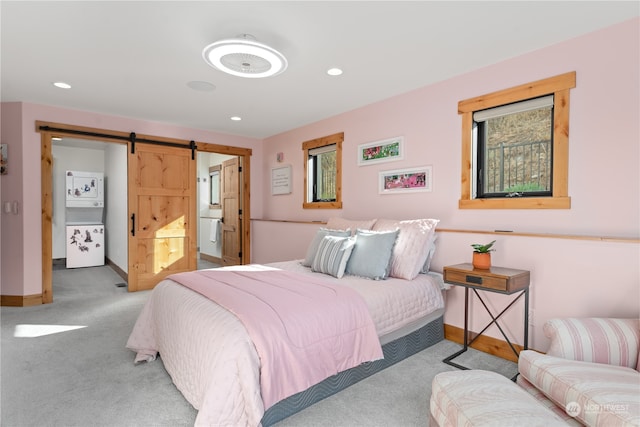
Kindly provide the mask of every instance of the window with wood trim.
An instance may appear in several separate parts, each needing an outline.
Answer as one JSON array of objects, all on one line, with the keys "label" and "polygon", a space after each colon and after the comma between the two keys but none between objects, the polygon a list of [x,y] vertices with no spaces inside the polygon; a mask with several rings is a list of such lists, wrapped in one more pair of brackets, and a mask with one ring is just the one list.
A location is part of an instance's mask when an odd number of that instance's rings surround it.
[{"label": "window with wood trim", "polygon": [[568,182],[569,90],[575,87],[575,71],[557,76],[459,102],[458,111],[462,116],[462,179],[459,205],[460,209],[569,209]]},{"label": "window with wood trim", "polygon": [[343,132],[331,135],[304,142],[302,146],[304,153],[304,196],[303,209],[342,209],[341,191],[342,145],[344,138]]}]

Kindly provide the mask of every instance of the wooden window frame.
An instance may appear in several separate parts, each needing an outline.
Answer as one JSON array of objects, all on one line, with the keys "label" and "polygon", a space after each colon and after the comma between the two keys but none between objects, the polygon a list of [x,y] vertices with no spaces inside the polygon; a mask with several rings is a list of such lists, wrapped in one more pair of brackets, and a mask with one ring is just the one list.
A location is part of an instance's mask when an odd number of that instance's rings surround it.
[{"label": "wooden window frame", "polygon": [[[569,131],[569,90],[576,87],[576,71],[567,73],[461,101],[458,104],[458,113],[462,115],[462,156],[460,209],[571,209],[571,200],[568,194],[568,153]],[[472,198],[474,178],[473,169],[473,141],[472,137],[473,123],[473,113],[477,111],[551,94],[554,94],[552,185],[552,197],[500,198]]]},{"label": "wooden window frame", "polygon": [[[303,142],[302,146],[303,152],[304,174],[304,190],[303,209],[342,209],[341,187],[342,177],[342,143],[344,140],[344,132],[331,135]],[[308,161],[309,151],[313,149],[336,144],[336,200],[328,202],[309,202],[308,193]]]}]

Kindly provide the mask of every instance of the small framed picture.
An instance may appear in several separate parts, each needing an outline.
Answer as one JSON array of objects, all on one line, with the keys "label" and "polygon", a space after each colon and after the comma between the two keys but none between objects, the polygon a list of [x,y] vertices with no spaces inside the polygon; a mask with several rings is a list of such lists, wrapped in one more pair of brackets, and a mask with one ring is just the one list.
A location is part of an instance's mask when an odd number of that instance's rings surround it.
[{"label": "small framed picture", "polygon": [[5,175],[3,174],[7,174],[8,158],[8,144],[0,144],[0,174]]},{"label": "small framed picture", "polygon": [[400,136],[384,140],[362,144],[358,146],[358,165],[360,166],[399,160],[403,159],[403,137]]},{"label": "small framed picture", "polygon": [[389,194],[413,192],[428,192],[432,191],[432,166],[423,166],[421,167],[411,168],[383,171],[379,172],[379,194]]},{"label": "small framed picture", "polygon": [[291,187],[291,165],[286,165],[272,168],[271,173],[271,185],[272,195],[278,195],[289,194],[292,192]]}]

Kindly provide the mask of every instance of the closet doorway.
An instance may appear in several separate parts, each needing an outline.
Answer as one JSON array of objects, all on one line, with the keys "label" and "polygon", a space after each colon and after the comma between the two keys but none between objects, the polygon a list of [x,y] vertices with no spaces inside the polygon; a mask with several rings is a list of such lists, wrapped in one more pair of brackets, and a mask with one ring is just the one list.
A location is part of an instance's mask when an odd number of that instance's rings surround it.
[{"label": "closet doorway", "polygon": [[[52,275],[53,265],[52,250],[53,182],[52,176],[53,172],[52,137],[72,137],[109,143],[126,144],[128,153],[132,153],[132,146],[136,143],[126,142],[130,135],[136,135],[128,133],[69,125],[37,121],[36,128],[41,134],[41,172],[42,192],[41,196],[42,208],[42,303],[53,303]],[[241,250],[239,263],[247,265],[250,261],[250,196],[249,192],[250,184],[250,163],[251,149],[242,148],[213,144],[146,136],[139,136],[140,141],[159,139],[173,145],[175,150],[182,150],[191,147],[194,154],[193,159],[198,151],[214,153],[220,153],[237,157],[242,169],[239,184],[239,197],[242,211],[238,218],[239,223],[238,232]],[[185,251],[185,256],[192,259],[187,262],[189,269],[196,265],[195,251]],[[190,168],[193,172],[188,173],[191,182],[196,182],[195,168]],[[128,193],[132,194],[132,184],[129,178]],[[189,223],[198,224],[193,214]],[[189,210],[195,210],[192,204]],[[125,272],[129,278],[130,271]],[[129,291],[138,290],[129,288]],[[194,230],[199,226],[195,225]]]},{"label": "closet doorway", "polygon": [[[53,186],[52,253],[54,270],[83,266],[81,259],[87,259],[86,265],[101,265],[106,256],[105,249],[106,245],[112,249],[107,258],[112,269],[122,276],[122,271],[127,269],[127,144],[110,143],[88,139],[72,137],[62,137],[52,141],[53,170],[52,177]],[[67,208],[67,202],[72,194],[66,194],[67,186],[74,181],[66,175],[74,176],[72,171],[101,174],[109,179],[100,186],[96,194],[83,189],[82,194],[73,194],[80,198],[82,207]],[[80,228],[91,229],[91,225],[101,225],[99,234],[93,233],[90,240],[86,240],[84,235],[70,234],[70,229],[75,229],[75,225],[91,224]],[[82,196],[88,196],[87,202],[82,201]],[[97,204],[97,209],[90,207]]]}]

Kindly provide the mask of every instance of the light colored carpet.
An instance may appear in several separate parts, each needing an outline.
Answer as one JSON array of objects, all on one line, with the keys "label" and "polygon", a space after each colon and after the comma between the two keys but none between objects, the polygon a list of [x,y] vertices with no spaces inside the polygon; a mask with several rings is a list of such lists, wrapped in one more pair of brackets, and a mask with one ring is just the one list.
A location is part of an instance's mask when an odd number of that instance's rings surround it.
[{"label": "light colored carpet", "polygon": [[[23,308],[1,307],[0,424],[6,427],[55,426],[170,426],[193,425],[197,412],[174,386],[160,359],[149,364],[133,365],[134,354],[125,347],[128,336],[149,292],[128,293],[126,289],[115,286],[123,280],[108,267],[93,267],[79,269],[54,271],[54,304]],[[294,426],[427,426],[431,380],[436,373],[456,369],[440,362],[443,358],[460,348],[456,343],[443,341],[385,370],[278,423],[279,427]],[[516,373],[516,364],[471,350],[455,360],[465,366],[496,371],[510,378]],[[82,328],[35,337],[15,336],[33,330],[33,325],[78,326]]]}]

